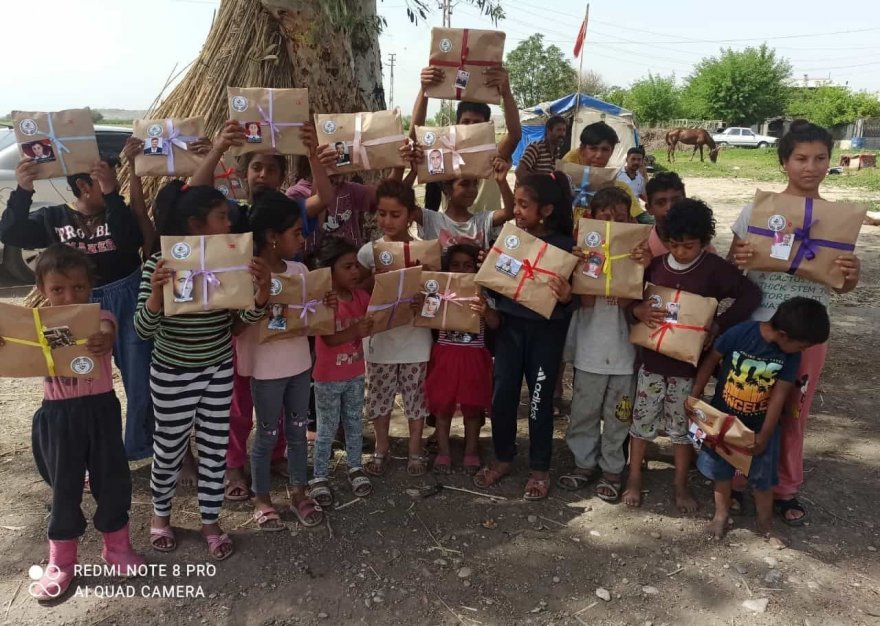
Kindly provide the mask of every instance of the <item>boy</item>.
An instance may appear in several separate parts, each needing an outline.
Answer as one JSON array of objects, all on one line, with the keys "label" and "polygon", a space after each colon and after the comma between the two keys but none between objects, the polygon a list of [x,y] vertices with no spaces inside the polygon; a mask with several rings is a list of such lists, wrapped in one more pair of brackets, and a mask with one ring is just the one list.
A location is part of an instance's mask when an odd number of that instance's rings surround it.
[{"label": "boy", "polygon": [[[715,222],[710,208],[698,199],[683,199],[675,204],[667,213],[660,233],[669,252],[652,260],[645,273],[645,281],[721,301],[730,298],[736,300],[727,310],[716,318],[708,332],[705,345],[710,345],[717,335],[733,325],[746,320],[760,303],[761,291],[731,264],[706,250],[715,233]],[[675,463],[675,505],[682,513],[692,513],[698,507],[686,484],[693,450],[688,437],[688,421],[684,411],[684,402],[693,389],[696,367],[648,349],[642,351],[642,365],[639,371],[631,434],[630,472],[623,498],[628,506],[641,506],[642,465],[648,441],[653,441],[662,430],[673,442]],[[652,329],[663,323],[667,314],[665,309],[653,309],[650,300],[629,305],[631,314]]]},{"label": "boy", "polygon": [[[773,514],[773,488],[778,482],[777,468],[779,454],[780,430],[777,425],[787,398],[793,389],[803,350],[827,341],[831,329],[826,307],[816,300],[797,296],[782,303],[768,322],[748,321],[731,328],[716,341],[713,349],[701,364],[695,380],[692,395],[700,399],[710,376],[721,363],[712,406],[739,419],[756,434],[755,443],[751,450],[753,456],[748,479],[755,500],[758,532],[770,534]],[[697,461],[698,470],[714,483],[715,514],[710,527],[713,537],[722,539],[727,531],[731,497],[731,485],[736,469],[708,447],[703,447]]]},{"label": "boy", "polygon": [[615,147],[619,142],[619,137],[611,126],[604,122],[599,121],[588,125],[583,128],[580,135],[580,146],[571,150],[563,156],[562,160],[580,165],[595,167],[606,167],[613,153]]},{"label": "boy", "polygon": [[685,185],[676,172],[661,172],[654,175],[645,185],[646,195],[646,209],[653,219],[655,224],[649,236],[648,243],[653,256],[659,256],[668,252],[662,242],[658,233],[658,225],[661,224],[672,205],[686,197]]}]

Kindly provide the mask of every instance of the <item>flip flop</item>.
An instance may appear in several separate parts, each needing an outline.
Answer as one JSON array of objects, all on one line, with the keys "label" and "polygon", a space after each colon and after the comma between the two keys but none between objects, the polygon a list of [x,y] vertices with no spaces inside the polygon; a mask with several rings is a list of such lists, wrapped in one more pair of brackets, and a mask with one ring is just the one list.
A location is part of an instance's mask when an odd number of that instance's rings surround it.
[{"label": "flip flop", "polygon": [[463,459],[463,467],[466,473],[472,476],[476,474],[479,470],[481,466],[481,463],[479,455],[465,455]]},{"label": "flip flop", "polygon": [[[550,479],[539,479],[531,477],[527,481],[523,497],[526,501],[535,501],[547,499],[549,492]],[[539,491],[537,496],[528,493],[533,490]]]},{"label": "flip flop", "polygon": [[572,472],[562,475],[557,480],[557,486],[569,491],[576,491],[586,487],[602,474],[597,468],[588,469],[576,468]]},{"label": "flip flop", "polygon": [[[204,537],[207,544],[209,553],[214,560],[221,561],[227,559],[234,553],[234,547],[231,539],[225,532],[221,535],[208,535]],[[218,551],[225,546],[229,546],[231,549],[224,554]]]},{"label": "flip flop", "polygon": [[261,531],[266,532],[276,532],[285,530],[285,525],[281,523],[281,519],[275,508],[257,509],[253,512],[253,519],[258,525]]},{"label": "flip flop", "polygon": [[508,473],[502,473],[494,469],[490,466],[485,466],[477,471],[473,479],[475,486],[482,488],[487,488],[499,483]]},{"label": "flip flop", "polygon": [[[314,527],[321,524],[324,520],[324,516],[322,508],[314,499],[307,497],[291,505],[291,510],[296,516],[299,522],[305,527]],[[320,513],[317,517],[311,521],[307,519],[314,513]]]},{"label": "flip flop", "polygon": [[[163,527],[150,527],[150,540],[152,548],[156,551],[166,553],[174,551],[177,546],[174,532],[170,525]],[[158,539],[170,539],[171,541],[170,545],[162,546],[158,543]]]},{"label": "flip flop", "polygon": [[242,479],[235,479],[233,480],[228,480],[224,482],[224,498],[228,501],[233,502],[250,500],[251,494],[246,481]]},{"label": "flip flop", "polygon": [[451,470],[452,460],[450,455],[437,455],[435,458],[433,468],[433,472],[437,474],[450,474]]}]

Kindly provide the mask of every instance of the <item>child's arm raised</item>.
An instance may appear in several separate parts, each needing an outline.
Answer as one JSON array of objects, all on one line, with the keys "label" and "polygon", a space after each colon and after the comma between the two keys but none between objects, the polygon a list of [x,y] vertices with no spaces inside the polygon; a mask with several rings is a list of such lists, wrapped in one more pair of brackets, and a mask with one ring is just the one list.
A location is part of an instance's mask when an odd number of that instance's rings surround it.
[{"label": "child's arm raised", "polygon": [[38,164],[33,158],[22,158],[15,169],[17,187],[9,196],[6,209],[0,218],[0,241],[7,245],[30,249],[47,247],[53,243],[48,234],[51,230],[47,225],[47,218],[45,209],[30,210],[34,193],[34,182],[38,173]]},{"label": "child's arm raised", "polygon": [[[305,200],[306,211],[309,218],[317,218],[325,209],[335,194],[326,167],[327,163],[328,145],[318,146],[316,132],[313,123],[307,122],[300,131],[300,138],[309,151],[308,159],[311,172],[313,195]],[[332,155],[335,163],[335,153],[334,149]]]},{"label": "child's arm raised", "polygon": [[497,87],[502,97],[502,106],[504,111],[507,133],[498,144],[498,151],[501,158],[510,161],[515,150],[521,139],[522,133],[518,107],[510,87],[508,72],[505,67],[494,67],[485,69],[486,85]]},{"label": "child's arm raised", "polygon": [[215,170],[224,153],[232,146],[240,146],[245,144],[245,132],[239,122],[234,120],[227,120],[215,140],[212,148],[205,157],[189,181],[189,186],[196,186],[200,185],[213,186]]},{"label": "child's arm raised", "polygon": [[123,150],[123,154],[129,164],[130,177],[129,182],[129,204],[142,236],[142,249],[144,258],[148,258],[152,251],[156,238],[156,232],[152,221],[149,217],[141,179],[134,174],[134,160],[137,155],[143,153],[143,140],[132,136],[127,140]]},{"label": "child's arm raised", "polygon": [[152,257],[145,262],[138,294],[138,302],[134,318],[134,324],[137,335],[143,339],[150,339],[155,336],[159,329],[161,322],[164,303],[164,286],[173,278],[173,270],[165,267],[165,262],[162,258]]},{"label": "child's arm raised", "polygon": [[[415,126],[424,126],[427,114],[428,98],[425,94],[425,90],[434,85],[441,83],[444,77],[444,72],[440,68],[428,66],[422,69],[420,75],[421,86],[417,94],[412,113],[410,124],[410,136],[414,141],[416,137],[415,130]],[[518,115],[518,109],[514,108]]]},{"label": "child's arm raised", "polygon": [[501,195],[503,208],[493,212],[492,222],[494,226],[500,226],[507,222],[513,218],[514,206],[515,201],[513,192],[510,187],[507,177],[511,163],[497,156],[493,161],[495,179]]}]

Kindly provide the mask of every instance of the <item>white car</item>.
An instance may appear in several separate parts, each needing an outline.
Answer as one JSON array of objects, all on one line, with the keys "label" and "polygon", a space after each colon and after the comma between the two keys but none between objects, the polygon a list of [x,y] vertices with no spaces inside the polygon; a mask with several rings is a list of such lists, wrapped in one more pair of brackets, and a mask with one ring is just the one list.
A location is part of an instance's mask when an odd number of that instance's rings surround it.
[{"label": "white car", "polygon": [[[5,211],[9,195],[17,187],[15,169],[21,157],[11,128],[6,135],[0,135],[0,150],[0,211]],[[5,270],[12,278],[29,284],[33,282],[33,267],[40,250],[24,250],[11,246],[4,246],[0,241],[0,262]],[[61,204],[74,201],[74,197],[64,177],[35,181],[35,191],[31,211],[44,206]],[[131,128],[101,125],[95,127],[96,135],[99,151],[102,157],[119,156],[126,141],[132,132]]]},{"label": "white car", "polygon": [[722,146],[728,145],[733,146],[764,148],[773,146],[777,143],[778,139],[774,137],[757,134],[749,128],[743,127],[731,127],[711,136],[717,145]]}]

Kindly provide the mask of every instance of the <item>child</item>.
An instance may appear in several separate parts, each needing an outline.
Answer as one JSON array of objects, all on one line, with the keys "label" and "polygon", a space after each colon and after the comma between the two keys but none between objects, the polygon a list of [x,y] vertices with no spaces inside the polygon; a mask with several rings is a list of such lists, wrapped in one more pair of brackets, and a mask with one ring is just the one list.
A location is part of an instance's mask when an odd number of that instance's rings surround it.
[{"label": "child", "polygon": [[658,234],[658,226],[664,219],[672,205],[686,197],[685,185],[676,172],[658,172],[646,183],[646,209],[654,221],[654,225],[649,236],[648,243],[653,256],[658,256],[669,253]]},{"label": "child", "polygon": [[[731,328],[716,341],[714,347],[701,364],[695,380],[692,395],[701,399],[706,384],[720,362],[720,368],[712,406],[739,419],[756,434],[748,480],[755,500],[758,531],[768,536],[771,530],[773,509],[773,488],[778,482],[777,467],[779,455],[780,430],[777,426],[787,398],[793,390],[802,352],[812,346],[827,342],[831,325],[825,307],[818,301],[802,297],[796,297],[783,302],[768,322],[748,321]],[[702,474],[714,482],[715,512],[710,531],[717,540],[723,538],[727,531],[731,497],[731,485],[736,469],[706,445],[698,456],[697,465]]]},{"label": "child", "polygon": [[[255,494],[254,519],[262,531],[277,531],[285,529],[270,497],[270,470],[271,456],[279,435],[278,415],[282,413],[286,442],[291,509],[303,526],[312,528],[323,521],[322,509],[307,493],[307,429],[309,406],[311,355],[307,337],[301,336],[260,343],[258,326],[251,326],[243,331],[237,342],[237,365],[241,376],[250,378],[256,416],[257,430],[251,456],[252,489]],[[303,264],[285,260],[293,257],[301,250],[303,241],[298,203],[279,191],[265,190],[255,197],[251,217],[255,246],[259,256],[275,275],[298,276],[309,272]],[[325,304],[335,307],[335,296],[330,292],[325,297]]]},{"label": "child", "polygon": [[313,373],[317,420],[317,435],[313,452],[314,478],[309,484],[311,496],[322,506],[329,506],[334,502],[328,479],[333,440],[341,423],[344,430],[348,467],[348,480],[355,497],[367,497],[372,491],[372,484],[364,472],[362,462],[363,432],[364,376],[365,370],[362,340],[369,337],[372,330],[372,319],[366,316],[370,295],[358,286],[362,279],[357,257],[358,247],[349,241],[336,237],[326,237],[318,256],[320,267],[331,267],[334,292],[338,299],[335,334],[318,337],[316,341],[316,358]]},{"label": "child", "polygon": [[[710,207],[697,199],[684,199],[674,205],[660,224],[660,234],[670,253],[653,259],[645,272],[645,281],[653,284],[677,289],[721,301],[732,297],[735,301],[725,312],[716,318],[708,332],[705,345],[709,346],[716,336],[731,326],[745,320],[758,304],[760,297],[759,289],[729,263],[705,250],[715,233],[715,223]],[[692,390],[696,367],[650,350],[642,350],[643,363],[638,373],[636,401],[633,410],[633,421],[630,431],[631,438],[630,471],[623,498],[628,506],[641,506],[642,465],[648,441],[653,441],[662,430],[673,442],[675,463],[675,505],[681,512],[692,513],[698,507],[686,484],[692,455],[692,447],[687,436],[688,426],[683,403]],[[648,300],[631,304],[629,309],[636,319],[652,328],[664,322],[666,311],[653,308]]]},{"label": "child", "polygon": [[[496,462],[481,469],[473,479],[478,487],[487,487],[497,483],[510,472],[516,453],[517,416],[522,380],[525,375],[530,397],[529,434],[530,441],[529,462],[531,472],[524,491],[524,499],[539,500],[548,497],[553,433],[552,398],[571,315],[577,305],[572,299],[570,282],[553,275],[548,282],[558,302],[549,320],[502,295],[496,295],[496,308],[502,321],[497,333],[492,408],[492,431]],[[524,178],[515,192],[516,200],[514,215],[517,226],[549,244],[568,252],[574,248],[571,198],[569,178],[561,171],[548,175],[535,175]]]},{"label": "child", "polygon": [[[434,472],[447,475],[451,470],[450,441],[451,422],[456,409],[460,407],[465,426],[465,446],[463,464],[465,471],[472,475],[480,469],[479,433],[484,421],[484,413],[491,407],[492,385],[492,358],[485,346],[485,326],[496,330],[500,324],[498,313],[488,307],[483,297],[477,302],[468,303],[471,310],[481,313],[480,334],[441,330],[432,351],[425,385],[429,410],[436,416],[436,429],[438,452],[434,462]],[[461,273],[477,273],[479,248],[469,245],[459,244],[449,247],[443,262],[443,271]]]},{"label": "child", "polygon": [[[101,310],[100,331],[88,338],[86,346],[97,362],[94,379],[47,377],[44,382],[44,400],[33,419],[32,437],[34,458],[40,474],[53,490],[48,532],[50,552],[49,563],[41,579],[31,585],[31,592],[41,602],[56,600],[67,591],[74,577],[79,539],[85,532],[86,522],[81,509],[85,472],[90,471],[92,494],[98,506],[92,522],[105,538],[101,557],[118,575],[125,576],[144,563],[143,557],[133,551],[129,539],[129,514],[132,486],[122,441],[120,404],[113,390],[111,357],[116,331],[116,320],[110,311]],[[54,243],[39,256],[35,271],[37,287],[50,306],[58,306],[89,303],[94,276],[92,263],[85,253],[63,244]]]},{"label": "child", "polygon": [[606,167],[614,151],[615,146],[619,143],[619,137],[612,127],[604,122],[600,121],[588,125],[583,128],[580,135],[580,146],[571,150],[561,158],[565,161],[585,166],[598,167]]},{"label": "child", "polygon": [[[387,470],[390,445],[389,438],[390,418],[395,396],[399,392],[403,397],[409,429],[409,445],[407,473],[412,476],[422,476],[427,468],[427,460],[423,454],[421,441],[424,422],[428,412],[426,404],[424,384],[432,343],[430,329],[410,326],[401,326],[364,339],[367,376],[367,390],[366,409],[367,418],[373,421],[376,438],[375,450],[372,459],[363,467],[367,473],[374,476],[383,476]],[[377,223],[383,234],[383,241],[410,241],[409,228],[419,211],[412,188],[399,181],[386,179],[379,184],[376,191],[378,200]],[[358,251],[358,261],[366,270],[375,271],[373,244],[368,242]]]},{"label": "child", "polygon": [[[631,424],[633,400],[635,396],[635,348],[629,341],[629,329],[624,311],[632,301],[622,298],[581,295],[581,309],[574,313],[569,331],[566,349],[573,353],[574,375],[571,415],[566,441],[574,456],[576,469],[558,479],[557,484],[562,488],[574,490],[584,487],[594,480],[601,471],[601,478],[595,489],[597,497],[614,504],[619,498],[625,461],[623,446]],[[597,192],[589,202],[593,219],[620,222],[632,222],[629,194],[618,188],[606,188]],[[651,258],[641,246],[632,251],[632,258],[638,261]]]},{"label": "child", "polygon": [[[806,423],[825,360],[828,347],[826,342],[807,349],[802,356],[796,387],[790,394],[787,410],[783,412],[779,476],[779,484],[774,491],[774,505],[785,524],[792,526],[802,526],[807,519],[807,511],[796,496],[803,482],[803,447]],[[804,198],[821,198],[819,188],[827,173],[834,139],[827,130],[803,120],[795,120],[778,145],[779,162],[788,177],[788,184],[783,193]],[[823,285],[786,272],[768,272],[748,271],[749,277],[757,283],[762,292],[761,304],[751,318],[764,322],[771,318],[779,303],[797,295],[809,297],[829,307],[832,291]],[[746,239],[752,207],[747,205],[731,228],[735,236],[727,257],[742,266],[753,253]],[[858,284],[860,275],[860,259],[852,253],[841,253],[835,261],[845,277],[844,285],[837,292],[843,294],[854,290]],[[814,220],[822,219],[822,215],[814,213]]]},{"label": "child", "polygon": [[[221,531],[217,522],[223,499],[222,475],[225,471],[229,428],[229,411],[232,389],[232,324],[236,320],[252,325],[264,316],[269,294],[270,270],[262,259],[254,258],[249,266],[257,284],[254,310],[244,311],[214,310],[167,317],[163,316],[164,287],[174,275],[157,252],[145,263],[135,320],[136,330],[141,337],[154,339],[150,383],[156,417],[151,485],[154,512],[150,526],[150,542],[156,551],[169,552],[176,548],[176,540],[170,525],[171,506],[184,454],[188,448],[190,432],[194,430],[198,452],[198,494],[203,534],[211,556],[220,561],[233,553],[232,540]],[[229,207],[223,193],[210,186],[187,186],[177,179],[161,189],[154,204],[159,235],[175,236],[228,234],[230,230]]]}]

